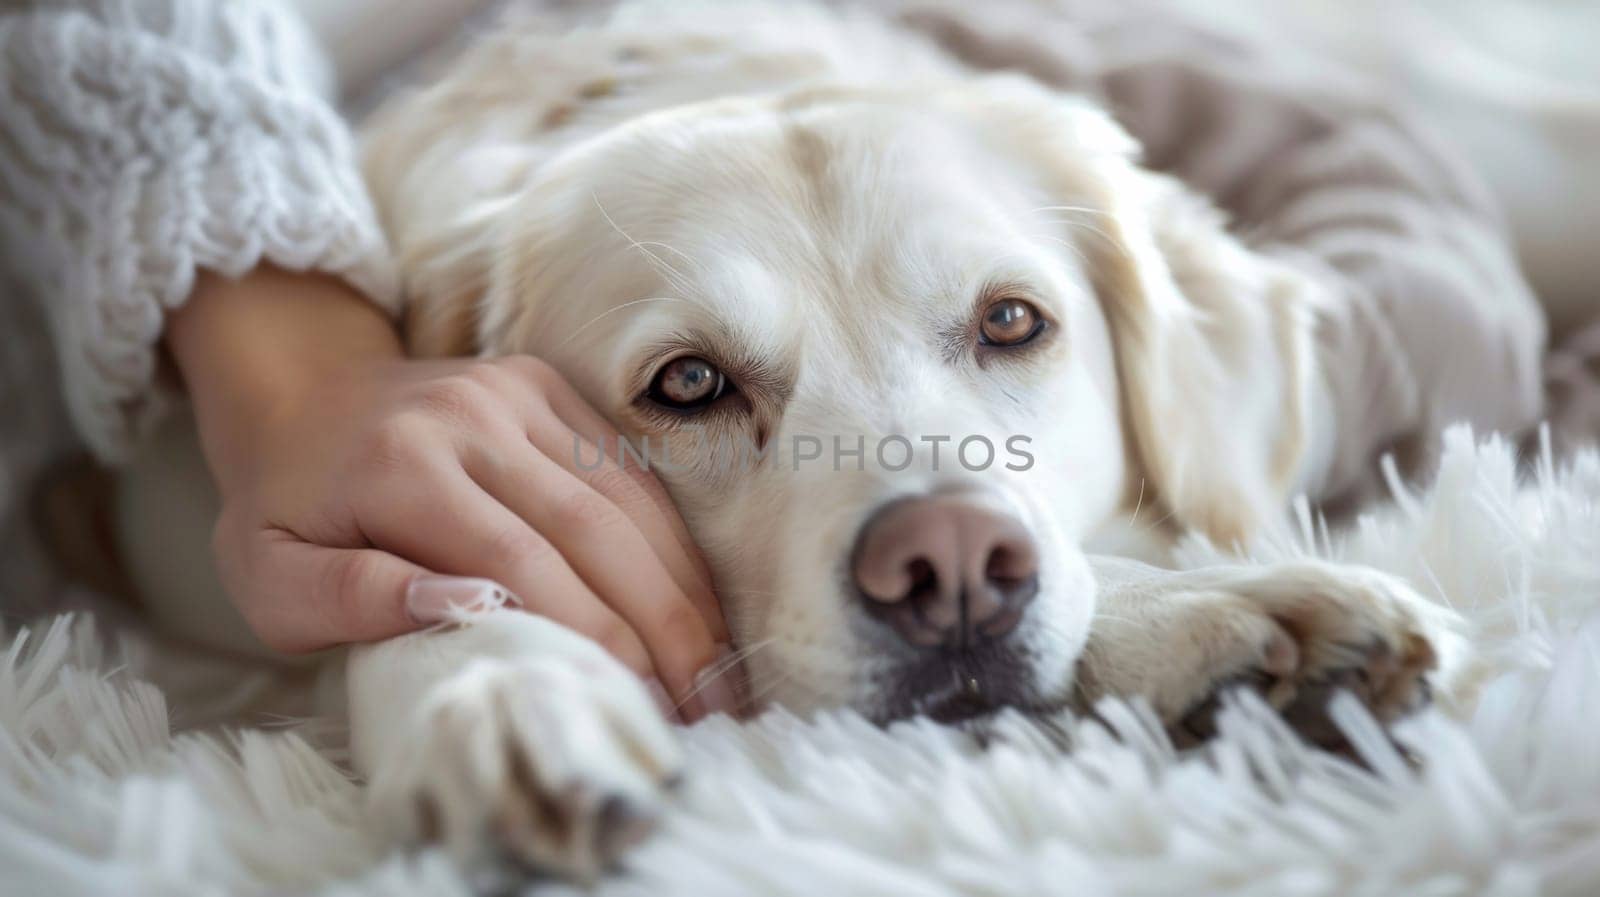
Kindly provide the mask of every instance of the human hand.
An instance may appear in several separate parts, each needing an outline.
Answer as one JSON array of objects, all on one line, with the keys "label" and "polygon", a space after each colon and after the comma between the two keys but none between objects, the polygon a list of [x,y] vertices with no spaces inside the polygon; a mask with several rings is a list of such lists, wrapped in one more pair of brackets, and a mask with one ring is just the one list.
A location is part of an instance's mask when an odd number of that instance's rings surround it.
[{"label": "human hand", "polygon": [[724,675],[697,691],[697,679],[722,660],[729,639],[704,563],[659,481],[636,466],[619,467],[614,457],[592,472],[577,465],[576,441],[614,443],[614,430],[549,365],[532,358],[417,360],[403,358],[392,330],[380,313],[336,280],[265,269],[235,283],[206,277],[189,304],[174,317],[167,338],[194,398],[203,445],[224,505],[212,541],[223,583],[256,633],[274,649],[296,652],[392,636],[441,619],[451,607],[477,601],[487,579],[505,585],[525,608],[591,637],[643,677],[659,682],[686,718],[736,709],[736,693]]}]

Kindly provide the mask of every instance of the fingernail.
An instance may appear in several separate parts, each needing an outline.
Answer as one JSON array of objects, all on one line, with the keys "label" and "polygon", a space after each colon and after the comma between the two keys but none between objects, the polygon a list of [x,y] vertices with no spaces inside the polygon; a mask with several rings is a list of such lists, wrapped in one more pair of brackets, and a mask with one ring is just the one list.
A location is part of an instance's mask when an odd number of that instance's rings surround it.
[{"label": "fingernail", "polygon": [[414,621],[423,624],[460,621],[473,615],[497,609],[508,605],[519,606],[520,602],[511,592],[492,580],[480,578],[426,575],[415,578],[408,587],[406,598],[406,610]]},{"label": "fingernail", "polygon": [[694,681],[694,697],[691,702],[698,704],[697,717],[719,712],[737,716],[741,704],[737,683],[742,674],[738,664],[731,663],[732,651],[730,646],[723,645],[712,662],[697,674]]},{"label": "fingernail", "polygon": [[682,721],[677,709],[676,703],[671,697],[660,680],[653,677],[645,681],[647,692],[662,714],[668,721],[678,723]]}]

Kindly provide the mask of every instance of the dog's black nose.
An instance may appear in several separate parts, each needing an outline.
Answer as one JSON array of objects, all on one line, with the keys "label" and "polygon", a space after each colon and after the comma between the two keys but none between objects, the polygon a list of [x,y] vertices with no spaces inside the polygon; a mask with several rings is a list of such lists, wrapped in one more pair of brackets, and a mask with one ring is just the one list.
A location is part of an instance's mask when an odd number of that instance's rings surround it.
[{"label": "dog's black nose", "polygon": [[919,647],[943,646],[966,649],[983,639],[1001,636],[1015,628],[1038,588],[1038,551],[1027,529],[1015,517],[982,504],[972,497],[953,494],[900,500],[879,511],[860,530],[853,553],[852,576],[869,612],[890,624],[905,641]]}]

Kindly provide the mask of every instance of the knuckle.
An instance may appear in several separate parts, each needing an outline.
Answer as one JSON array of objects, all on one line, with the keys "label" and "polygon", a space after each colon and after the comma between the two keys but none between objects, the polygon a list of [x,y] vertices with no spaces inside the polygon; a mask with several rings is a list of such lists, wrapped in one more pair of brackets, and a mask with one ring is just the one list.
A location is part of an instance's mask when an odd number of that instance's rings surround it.
[{"label": "knuckle", "polygon": [[609,498],[620,512],[633,519],[652,509],[671,509],[671,504],[659,482],[651,473],[636,466],[621,467],[611,466],[595,471],[588,478],[589,484],[594,491]]},{"label": "knuckle", "polygon": [[432,439],[432,426],[425,416],[414,412],[405,412],[385,419],[372,429],[358,458],[360,469],[370,470],[380,475],[409,470],[422,452],[424,446]]},{"label": "knuckle", "polygon": [[554,376],[554,370],[547,362],[534,356],[522,354],[506,356],[496,359],[492,364],[499,369],[520,377],[533,380],[537,382],[544,382],[544,378]]},{"label": "knuckle", "polygon": [[519,570],[541,563],[548,558],[552,549],[548,542],[531,529],[521,525],[507,527],[489,536],[485,549],[489,562],[495,571]]},{"label": "knuckle", "polygon": [[551,364],[543,359],[530,355],[511,355],[495,359],[492,363],[497,369],[513,375],[525,385],[531,384],[539,388],[539,391],[548,391],[565,381]]},{"label": "knuckle", "polygon": [[504,394],[514,383],[511,370],[497,361],[481,361],[475,363],[461,375],[472,382],[497,395]]},{"label": "knuckle", "polygon": [[343,555],[327,567],[320,592],[321,614],[336,625],[358,618],[366,593],[378,579],[379,567],[374,556],[364,552],[352,552]]},{"label": "knuckle", "polygon": [[589,489],[577,488],[570,491],[554,500],[553,514],[556,524],[560,527],[591,534],[612,532],[625,522],[621,511],[600,493]]},{"label": "knuckle", "polygon": [[622,500],[633,502],[653,500],[654,496],[650,489],[656,482],[651,474],[638,465],[617,466],[608,464],[592,473],[588,478],[589,484],[596,492]]},{"label": "knuckle", "polygon": [[529,374],[543,383],[565,383],[564,379],[554,365],[544,359],[533,356],[524,356]]},{"label": "knuckle", "polygon": [[426,414],[454,423],[480,420],[492,404],[492,393],[470,373],[462,373],[432,381],[422,388],[418,397],[418,403]]},{"label": "knuckle", "polygon": [[[685,600],[680,599],[664,603],[656,613],[652,625],[665,642],[676,645],[696,645],[707,640],[704,623],[698,612]],[[702,659],[708,662],[712,659],[708,656]]]}]

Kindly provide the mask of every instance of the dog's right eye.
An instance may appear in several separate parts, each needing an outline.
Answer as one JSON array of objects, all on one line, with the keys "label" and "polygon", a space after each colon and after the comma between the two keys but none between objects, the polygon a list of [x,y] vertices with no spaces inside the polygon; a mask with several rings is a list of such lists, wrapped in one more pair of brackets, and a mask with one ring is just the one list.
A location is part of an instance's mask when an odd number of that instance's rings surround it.
[{"label": "dog's right eye", "polygon": [[1021,346],[1036,337],[1044,328],[1044,318],[1033,305],[1020,299],[1004,298],[995,302],[986,309],[980,326],[979,339],[981,345],[1008,348]]},{"label": "dog's right eye", "polygon": [[730,391],[727,379],[717,367],[704,359],[690,356],[676,359],[665,365],[657,374],[648,391],[649,398],[659,405],[677,411],[696,411],[707,407]]}]

